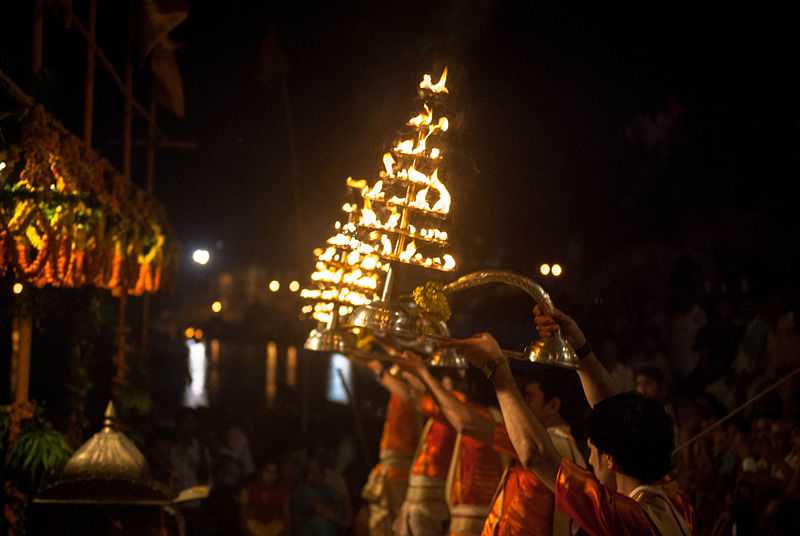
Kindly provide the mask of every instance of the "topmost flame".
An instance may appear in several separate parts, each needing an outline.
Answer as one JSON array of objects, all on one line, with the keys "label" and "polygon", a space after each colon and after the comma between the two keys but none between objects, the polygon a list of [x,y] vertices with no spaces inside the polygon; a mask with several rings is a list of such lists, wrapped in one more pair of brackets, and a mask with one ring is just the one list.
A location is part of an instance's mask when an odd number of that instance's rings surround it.
[{"label": "topmost flame", "polygon": [[420,89],[427,89],[434,93],[449,93],[449,92],[446,86],[447,72],[447,67],[445,67],[439,80],[436,84],[433,84],[430,74],[425,74],[422,81],[419,85]]}]

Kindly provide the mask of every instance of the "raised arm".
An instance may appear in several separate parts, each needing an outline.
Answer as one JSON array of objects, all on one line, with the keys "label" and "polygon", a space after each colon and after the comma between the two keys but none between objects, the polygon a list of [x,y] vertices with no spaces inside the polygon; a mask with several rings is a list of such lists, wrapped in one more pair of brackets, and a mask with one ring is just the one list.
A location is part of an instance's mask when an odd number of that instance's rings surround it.
[{"label": "raised arm", "polygon": [[609,373],[598,359],[589,345],[583,332],[573,319],[559,310],[555,310],[551,316],[543,314],[538,305],[534,309],[534,319],[539,335],[544,338],[552,337],[554,333],[560,329],[570,343],[579,355],[584,354],[579,364],[578,373],[587,401],[592,408],[599,402],[620,392]]},{"label": "raised arm", "polygon": [[408,402],[418,399],[421,394],[418,388],[403,379],[390,367],[379,361],[375,360],[367,363],[367,367],[373,374],[375,379],[379,383],[391,393]]},{"label": "raised arm", "polygon": [[445,388],[427,369],[424,362],[420,356],[412,352],[406,351],[400,357],[401,362],[414,372],[424,383],[432,393],[446,419],[457,432],[472,436],[485,443],[491,444],[494,431],[495,424],[490,418],[484,417],[466,403],[460,400],[450,391]]},{"label": "raised arm", "polygon": [[561,459],[546,429],[529,409],[517,387],[507,361],[495,339],[490,334],[481,334],[471,338],[456,342],[454,345],[459,348],[472,365],[483,370],[494,383],[507,431],[521,464],[527,469],[532,470],[549,489],[554,490],[556,478]]}]

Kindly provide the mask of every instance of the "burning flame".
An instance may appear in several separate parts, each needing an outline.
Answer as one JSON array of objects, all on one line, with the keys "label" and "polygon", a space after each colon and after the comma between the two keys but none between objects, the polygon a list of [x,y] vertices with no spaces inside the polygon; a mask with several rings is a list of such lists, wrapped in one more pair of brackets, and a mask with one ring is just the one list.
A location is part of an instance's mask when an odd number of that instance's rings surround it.
[{"label": "burning flame", "polygon": [[372,209],[368,208],[362,208],[361,213],[360,224],[364,226],[374,226],[378,224],[378,219],[376,213]]},{"label": "burning flame", "polygon": [[401,262],[410,262],[417,250],[416,245],[414,241],[408,244],[408,245],[404,251],[400,253],[398,257]]},{"label": "burning flame", "polygon": [[336,250],[334,247],[329,247],[318,255],[317,256],[320,261],[329,262],[332,260],[335,254]]},{"label": "burning flame", "polygon": [[367,187],[368,183],[365,179],[358,180],[354,180],[352,177],[348,177],[346,181],[347,186],[354,189],[361,190]]},{"label": "burning flame", "polygon": [[447,68],[445,67],[439,80],[436,84],[433,84],[430,74],[425,74],[422,81],[419,85],[420,89],[427,89],[434,93],[449,93],[448,89],[446,88]]},{"label": "burning flame", "polygon": [[415,156],[425,154],[427,138],[431,135],[432,131],[431,129],[425,136],[421,136],[418,140],[416,146],[414,144],[414,140],[410,139],[404,140],[392,149],[398,153]]},{"label": "burning flame", "polygon": [[383,227],[388,230],[395,230],[398,224],[401,217],[400,213],[394,212],[389,218]]},{"label": "burning flame", "polygon": [[440,150],[437,148],[432,148],[430,152],[430,158],[433,159],[438,159],[440,156]]},{"label": "burning flame", "polygon": [[361,263],[361,268],[365,270],[370,271],[374,270],[379,267],[379,257],[375,255],[368,255],[364,257]]},{"label": "burning flame", "polygon": [[378,180],[370,190],[365,189],[364,197],[371,199],[379,200],[383,199],[384,195],[382,190],[383,186],[383,180]]},{"label": "burning flame", "polygon": [[387,235],[382,235],[381,238],[382,249],[381,254],[385,256],[391,255],[393,249],[391,241]]},{"label": "burning flame", "polygon": [[426,175],[416,170],[413,164],[408,170],[408,178],[413,182],[421,184],[430,185],[430,178]]},{"label": "burning flame", "polygon": [[406,125],[410,126],[419,127],[423,125],[430,125],[432,121],[433,115],[432,111],[426,103],[424,106],[425,110],[425,113],[421,113],[409,120]]},{"label": "burning flame", "polygon": [[432,210],[444,214],[449,213],[451,201],[451,197],[447,189],[438,179],[438,170],[436,170],[431,177],[431,186],[437,190],[439,194],[439,199],[434,205]]},{"label": "burning flame", "polygon": [[390,153],[385,153],[383,156],[383,162],[385,170],[386,176],[390,177],[394,177],[393,165],[396,163]]},{"label": "burning flame", "polygon": [[347,264],[352,265],[350,266],[355,265],[359,263],[361,256],[359,252],[356,250],[352,250],[347,256],[346,260]]},{"label": "burning flame", "polygon": [[429,190],[428,186],[418,192],[415,199],[412,203],[412,207],[413,206],[420,209],[429,210],[430,206],[426,199]]}]

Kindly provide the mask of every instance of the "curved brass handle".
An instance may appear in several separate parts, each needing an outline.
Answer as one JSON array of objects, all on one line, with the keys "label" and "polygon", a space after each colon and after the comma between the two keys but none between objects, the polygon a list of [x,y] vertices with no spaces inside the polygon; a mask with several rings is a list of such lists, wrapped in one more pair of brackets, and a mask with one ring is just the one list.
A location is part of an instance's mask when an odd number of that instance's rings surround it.
[{"label": "curved brass handle", "polygon": [[[446,295],[463,290],[492,283],[500,283],[516,287],[527,293],[543,310],[545,314],[552,314],[555,308],[548,293],[530,278],[512,272],[501,270],[482,270],[465,275],[450,283],[443,286],[439,284],[427,284],[413,293],[414,300],[420,308],[427,313],[445,317],[449,316],[449,306],[446,299]],[[579,360],[572,348],[558,331],[552,338],[545,340],[540,339],[531,344],[524,353],[507,352],[507,356],[532,362],[569,368],[577,368]]]},{"label": "curved brass handle", "polygon": [[471,273],[461,277],[443,287],[443,291],[448,294],[483,285],[493,283],[499,283],[513,286],[522,290],[532,297],[536,303],[542,307],[544,313],[548,314],[553,312],[554,306],[549,294],[539,285],[530,278],[509,271],[499,270],[484,270]]}]

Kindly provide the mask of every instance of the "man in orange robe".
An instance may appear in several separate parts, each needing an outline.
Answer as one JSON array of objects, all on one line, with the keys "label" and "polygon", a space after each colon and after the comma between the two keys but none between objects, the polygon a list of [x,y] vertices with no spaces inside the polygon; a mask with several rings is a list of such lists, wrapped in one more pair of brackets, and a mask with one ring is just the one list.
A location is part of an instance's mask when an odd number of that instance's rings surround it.
[{"label": "man in orange robe", "polygon": [[367,365],[375,374],[377,379],[390,393],[380,447],[380,461],[372,470],[361,494],[369,506],[369,532],[371,536],[390,536],[392,532],[392,525],[404,501],[408,485],[409,473],[418,440],[420,428],[420,416],[416,407],[416,395],[407,384],[388,371],[383,364],[376,361]]},{"label": "man in orange robe", "polygon": [[[459,434],[459,446],[464,447],[461,452],[457,449],[451,469],[450,503],[451,507],[451,535],[515,535],[520,534],[572,536],[572,526],[568,517],[555,511],[555,496],[532,472],[523,469],[516,460],[502,473],[498,473],[498,453],[507,458],[516,458],[516,453],[500,416],[490,414],[494,408],[465,403],[440,387],[418,357],[406,352],[402,358],[425,382],[437,398],[444,414]],[[570,433],[569,427],[560,414],[561,399],[554,394],[564,387],[556,381],[559,371],[540,370],[538,378],[526,373],[518,375],[529,408],[545,422],[553,443],[565,458],[583,465],[583,458]]]},{"label": "man in orange robe", "polygon": [[661,484],[670,470],[673,441],[672,422],[661,404],[634,393],[618,394],[609,376],[589,347],[582,332],[574,321],[559,311],[547,316],[535,310],[537,328],[541,336],[548,337],[558,330],[563,330],[581,360],[578,371],[588,401],[593,408],[589,425],[590,462],[596,475],[580,468],[560,455],[542,423],[526,405],[515,384],[506,358],[496,341],[489,334],[482,334],[456,344],[471,364],[486,371],[494,383],[511,441],[522,465],[534,472],[541,482],[555,492],[556,507],[574,519],[583,530],[593,536],[636,535],[688,536],[692,529],[691,513],[669,488]]},{"label": "man in orange robe", "polygon": [[[449,424],[442,420],[431,417],[427,420],[422,432],[410,473],[408,491],[399,515],[394,524],[394,534],[402,536],[442,536],[447,526],[449,515],[445,492],[446,481],[457,434]],[[423,415],[436,415],[439,409],[431,397],[422,397],[419,401],[419,406]]]}]

